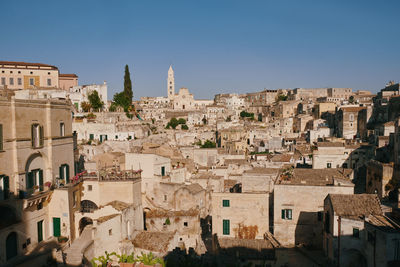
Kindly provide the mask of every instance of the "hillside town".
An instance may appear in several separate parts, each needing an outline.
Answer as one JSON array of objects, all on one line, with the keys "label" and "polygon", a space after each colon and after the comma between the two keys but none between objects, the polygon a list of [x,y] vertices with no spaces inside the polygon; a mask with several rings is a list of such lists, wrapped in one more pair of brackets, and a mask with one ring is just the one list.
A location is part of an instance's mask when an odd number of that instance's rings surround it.
[{"label": "hillside town", "polygon": [[121,73],[125,87],[113,95],[106,82],[83,85],[79,81],[79,73],[62,73],[59,67],[50,64],[9,61],[0,61],[0,266],[261,266],[266,267],[295,266],[400,266],[400,83],[382,80],[382,88],[376,88],[377,93],[349,88],[283,88],[251,90],[247,93],[218,93],[211,99],[198,99],[189,88],[175,88],[175,81],[181,78],[172,65],[165,68],[165,88],[159,88],[159,96],[134,99],[135,93],[128,64]]}]

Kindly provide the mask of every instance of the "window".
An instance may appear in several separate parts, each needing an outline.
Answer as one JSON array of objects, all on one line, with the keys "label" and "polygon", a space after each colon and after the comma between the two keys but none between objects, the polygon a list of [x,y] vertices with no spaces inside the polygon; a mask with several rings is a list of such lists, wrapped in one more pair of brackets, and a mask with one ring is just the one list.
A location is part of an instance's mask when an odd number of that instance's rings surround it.
[{"label": "window", "polygon": [[60,124],[60,135],[61,137],[65,136],[65,125],[62,121]]},{"label": "window", "polygon": [[34,169],[36,170],[31,170],[31,171],[27,173],[26,186],[27,189],[32,189],[35,187],[33,186],[38,186],[41,192],[42,190],[43,192],[43,170],[39,169]]},{"label": "window", "polygon": [[108,231],[110,236],[112,235],[112,229],[108,229],[110,230]]},{"label": "window", "polygon": [[353,228],[353,237],[358,238],[359,238],[359,228]]},{"label": "window", "polygon": [[4,85],[6,84],[6,78],[2,77],[1,80],[1,84]]},{"label": "window", "polygon": [[69,183],[69,165],[67,164],[62,164],[59,168],[59,177],[61,180],[65,180],[65,183]]},{"label": "window", "polygon": [[10,85],[14,85],[14,78],[9,78],[9,83]]},{"label": "window", "polygon": [[332,163],[327,163],[327,168],[331,168],[332,167]]},{"label": "window", "polygon": [[164,201],[167,201],[167,195],[164,195]]},{"label": "window", "polygon": [[29,85],[33,86],[34,84],[34,78],[30,78],[29,81]]},{"label": "window", "polygon": [[47,79],[47,86],[51,86],[51,79]]},{"label": "window", "polygon": [[230,220],[223,220],[223,235],[230,235]]},{"label": "window", "polygon": [[94,134],[90,134],[89,136],[89,140],[94,140]]},{"label": "window", "polygon": [[0,124],[0,151],[3,151],[3,126],[4,125]]},{"label": "window", "polygon": [[3,199],[0,199],[0,200],[4,200],[9,198],[10,191],[9,187],[10,188],[9,178],[8,176],[0,175],[0,191],[3,191]]},{"label": "window", "polygon": [[161,176],[165,176],[165,166],[162,166],[161,169]]},{"label": "window", "polygon": [[222,203],[223,207],[230,207],[230,200],[222,200]]},{"label": "window", "polygon": [[22,78],[17,78],[17,83],[18,85],[22,85]]},{"label": "window", "polygon": [[92,185],[88,185],[88,191],[92,191]]},{"label": "window", "polygon": [[188,222],[184,222],[184,226],[187,227],[188,226]]},{"label": "window", "polygon": [[284,219],[288,220],[292,220],[292,209],[282,209],[281,212],[281,218]]}]

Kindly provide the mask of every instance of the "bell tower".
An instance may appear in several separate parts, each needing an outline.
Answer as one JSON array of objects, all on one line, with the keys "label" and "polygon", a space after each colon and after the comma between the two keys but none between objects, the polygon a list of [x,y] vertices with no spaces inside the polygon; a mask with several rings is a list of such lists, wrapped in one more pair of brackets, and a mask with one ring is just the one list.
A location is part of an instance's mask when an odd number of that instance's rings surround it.
[{"label": "bell tower", "polygon": [[174,72],[171,64],[168,71],[167,85],[168,99],[172,100],[174,98],[175,92]]}]

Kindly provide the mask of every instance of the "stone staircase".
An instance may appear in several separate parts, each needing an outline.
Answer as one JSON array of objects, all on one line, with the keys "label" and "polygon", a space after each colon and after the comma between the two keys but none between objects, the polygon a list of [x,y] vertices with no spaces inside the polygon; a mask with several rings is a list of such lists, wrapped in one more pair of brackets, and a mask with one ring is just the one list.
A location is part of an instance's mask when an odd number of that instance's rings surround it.
[{"label": "stone staircase", "polygon": [[[91,244],[92,240],[92,225],[89,225],[84,228],[79,238],[75,239],[75,240],[71,245],[71,246],[64,249],[63,251],[66,255],[66,264],[70,266],[80,266],[82,263],[83,253],[84,249],[88,247]],[[57,262],[63,263],[62,254],[60,250],[58,253],[57,251]]]}]

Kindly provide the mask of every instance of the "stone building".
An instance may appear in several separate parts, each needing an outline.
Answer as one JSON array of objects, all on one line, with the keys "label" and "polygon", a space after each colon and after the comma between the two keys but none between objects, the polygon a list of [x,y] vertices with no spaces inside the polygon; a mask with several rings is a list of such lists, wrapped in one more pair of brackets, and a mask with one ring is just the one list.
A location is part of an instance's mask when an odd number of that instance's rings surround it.
[{"label": "stone building", "polygon": [[367,108],[365,107],[342,107],[337,112],[337,130],[336,132],[338,137],[342,137],[346,139],[353,139],[357,137],[359,137],[358,130],[358,118],[360,111]]},{"label": "stone building", "polygon": [[81,188],[79,181],[72,179],[75,170],[74,157],[74,141],[72,133],[70,105],[65,101],[45,99],[25,100],[19,100],[10,95],[0,98],[0,211],[2,218],[0,225],[0,265],[6,264],[13,265],[24,260],[21,256],[34,251],[37,245],[42,246],[45,254],[48,242],[51,237],[65,236],[71,240],[75,239],[74,211],[79,209]]},{"label": "stone building", "polygon": [[0,61],[0,88],[16,89],[51,88],[59,88],[59,71],[57,67],[51,65],[39,63],[16,62],[6,61]]},{"label": "stone building", "polygon": [[[327,196],[324,201],[323,232],[323,246],[325,254],[332,263],[341,266],[366,266],[365,254],[363,252],[364,243],[366,239],[370,239],[369,234],[365,232],[363,219],[371,215],[382,216],[383,214],[378,197],[374,194],[338,194],[332,193]],[[369,266],[374,266],[371,262]]]},{"label": "stone building", "polygon": [[211,193],[211,200],[212,233],[220,237],[234,237],[240,239],[263,239],[265,233],[269,232],[269,193],[260,191],[258,192],[254,191],[247,193]]},{"label": "stone building", "polygon": [[64,90],[68,91],[73,87],[78,86],[78,76],[75,74],[59,74],[59,87]]},{"label": "stone building", "polygon": [[284,246],[293,246],[302,244],[312,246],[318,248],[322,248],[322,235],[323,201],[328,194],[336,193],[345,194],[353,194],[354,186],[351,182],[352,170],[332,169],[323,169],[319,170],[311,169],[292,169],[290,168],[283,171],[274,186],[273,199],[273,233],[276,239]]},{"label": "stone building", "polygon": [[374,160],[370,160],[367,164],[366,187],[366,193],[371,194],[377,194],[380,200],[388,196],[389,192],[395,188],[392,182],[393,174],[393,163],[382,163],[378,161]]}]

